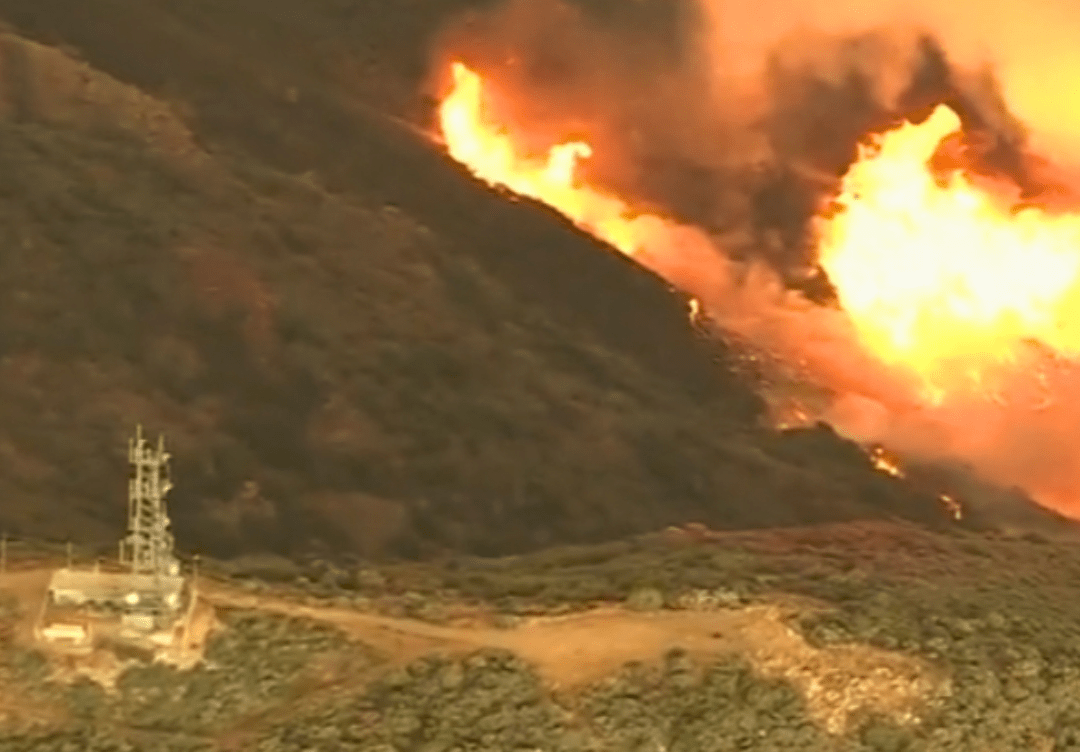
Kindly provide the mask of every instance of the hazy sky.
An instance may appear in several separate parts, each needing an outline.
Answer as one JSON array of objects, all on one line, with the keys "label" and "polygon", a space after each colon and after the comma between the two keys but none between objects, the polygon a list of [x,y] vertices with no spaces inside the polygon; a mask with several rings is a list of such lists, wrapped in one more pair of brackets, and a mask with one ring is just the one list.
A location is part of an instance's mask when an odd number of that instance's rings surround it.
[{"label": "hazy sky", "polygon": [[822,31],[849,32],[885,27],[905,28],[915,25],[931,29],[955,61],[973,65],[989,62],[994,66],[1011,108],[1034,132],[1036,143],[1050,144],[1057,149],[1066,149],[1071,157],[1080,159],[1080,0],[753,0],[699,0],[706,10],[716,70],[729,70],[759,63],[765,49],[776,40],[801,28]]}]

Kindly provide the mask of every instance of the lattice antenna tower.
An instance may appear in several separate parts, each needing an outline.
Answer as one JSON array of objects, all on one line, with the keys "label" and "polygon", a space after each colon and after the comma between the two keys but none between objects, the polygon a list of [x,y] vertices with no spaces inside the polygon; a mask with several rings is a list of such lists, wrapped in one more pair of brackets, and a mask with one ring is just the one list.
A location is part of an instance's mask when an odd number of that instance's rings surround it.
[{"label": "lattice antenna tower", "polygon": [[165,496],[172,487],[168,464],[170,456],[165,450],[163,437],[159,436],[156,447],[147,442],[139,425],[134,439],[129,440],[129,461],[132,467],[132,474],[129,480],[128,535],[121,548],[121,558],[129,564],[134,575],[173,576],[179,572],[179,563],[173,554],[174,541],[171,533],[165,503]]}]

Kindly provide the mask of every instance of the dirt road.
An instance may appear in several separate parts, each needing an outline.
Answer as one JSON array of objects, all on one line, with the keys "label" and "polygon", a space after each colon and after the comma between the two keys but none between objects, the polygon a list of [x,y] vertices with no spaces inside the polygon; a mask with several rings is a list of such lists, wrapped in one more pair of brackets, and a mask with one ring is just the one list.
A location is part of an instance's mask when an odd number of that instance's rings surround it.
[{"label": "dirt road", "polygon": [[603,679],[630,662],[653,663],[675,648],[704,661],[728,655],[742,655],[765,677],[789,680],[802,692],[813,715],[828,731],[843,733],[854,713],[869,711],[892,717],[900,723],[911,722],[927,698],[947,690],[947,679],[927,666],[907,657],[863,645],[823,649],[813,648],[786,621],[792,607],[776,604],[706,610],[631,611],[620,607],[607,607],[565,616],[529,618],[512,627],[440,625],[339,607],[299,604],[272,595],[247,593],[222,583],[205,583],[201,595],[217,607],[244,608],[315,620],[335,625],[345,633],[402,663],[429,653],[458,654],[491,647],[512,652],[534,666],[552,689],[575,689]]},{"label": "dirt road", "polygon": [[[435,624],[409,618],[394,617],[328,603],[299,603],[276,593],[252,593],[229,583],[206,579],[198,583],[199,598],[205,606],[259,611],[327,623],[386,657],[388,665],[400,665],[429,654],[459,655],[486,648],[512,652],[533,666],[551,689],[576,690],[610,676],[630,662],[653,664],[675,649],[703,664],[725,656],[743,656],[763,677],[788,680],[804,695],[810,712],[828,731],[843,733],[854,713],[873,712],[889,716],[902,723],[912,721],[927,699],[948,690],[947,677],[910,657],[860,645],[816,649],[788,624],[798,606],[779,602],[729,608],[637,611],[613,605],[564,616],[531,617],[503,629],[481,619],[469,624]],[[0,590],[18,598],[22,614],[11,626],[14,639],[28,645],[33,639],[32,625],[48,580],[48,569],[10,572],[0,577]],[[206,608],[207,625],[214,618]]]}]

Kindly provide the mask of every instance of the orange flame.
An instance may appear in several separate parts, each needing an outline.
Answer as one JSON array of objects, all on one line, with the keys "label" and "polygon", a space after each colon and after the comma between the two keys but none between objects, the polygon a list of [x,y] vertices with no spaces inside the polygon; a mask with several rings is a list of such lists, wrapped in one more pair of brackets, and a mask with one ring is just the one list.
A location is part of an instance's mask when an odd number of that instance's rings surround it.
[{"label": "orange flame", "polygon": [[993,393],[993,379],[1002,366],[1019,361],[1026,342],[1037,341],[1069,357],[1080,351],[1080,216],[1051,215],[1037,208],[1010,209],[1002,206],[958,170],[942,179],[927,164],[944,139],[960,131],[961,121],[953,111],[942,105],[923,124],[906,124],[882,135],[865,148],[844,179],[831,216],[821,222],[819,258],[865,345],[883,361],[908,367],[920,378],[932,402],[939,402],[956,391]]},{"label": "orange flame", "polygon": [[[940,456],[963,457],[999,483],[1024,486],[1046,504],[1066,509],[1080,496],[1080,456],[1070,448],[1071,415],[1080,415],[1080,396],[1062,393],[1062,378],[1024,369],[1052,352],[1065,362],[1080,353],[1080,217],[1007,207],[957,169],[943,178],[929,163],[943,141],[960,130],[959,116],[942,106],[921,124],[907,124],[877,137],[850,169],[829,214],[819,219],[818,257],[839,295],[842,311],[821,308],[785,289],[781,281],[754,264],[744,268],[724,255],[705,231],[646,213],[635,214],[627,202],[586,182],[578,171],[593,149],[583,140],[568,139],[530,157],[523,141],[496,119],[484,80],[464,64],[454,63],[448,92],[438,110],[447,152],[480,179],[543,202],[691,295],[689,315],[694,325],[716,324],[791,366],[809,383],[824,385],[836,401],[807,408],[785,406],[785,388],[770,397],[779,427],[806,425],[824,416],[855,438]],[[896,462],[879,451],[870,456],[878,471],[904,477]],[[1043,416],[1023,434],[1038,441],[1016,439],[1017,407],[1026,421]],[[962,513],[942,498],[954,516]]]},{"label": "orange flame", "polygon": [[590,145],[582,141],[570,141],[552,146],[546,154],[531,159],[523,155],[508,130],[487,118],[483,81],[479,75],[460,62],[451,65],[451,88],[439,106],[440,125],[450,156],[468,167],[475,176],[492,185],[502,186],[520,195],[542,201],[566,216],[577,225],[628,255],[636,254],[659,229],[656,225],[664,221],[646,214],[634,214],[626,203],[617,197],[581,183],[577,178],[578,165],[593,155]]},{"label": "orange flame", "polygon": [[958,521],[963,519],[963,507],[959,502],[949,495],[945,494],[941,494],[939,498],[946,510],[953,518],[953,519]]}]

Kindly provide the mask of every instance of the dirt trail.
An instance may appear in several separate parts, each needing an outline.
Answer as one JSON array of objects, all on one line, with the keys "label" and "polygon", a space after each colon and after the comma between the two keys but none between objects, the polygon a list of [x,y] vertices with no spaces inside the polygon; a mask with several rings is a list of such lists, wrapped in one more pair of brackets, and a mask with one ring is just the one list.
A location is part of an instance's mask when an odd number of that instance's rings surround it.
[{"label": "dirt trail", "polygon": [[[48,570],[32,570],[0,573],[0,599],[5,596],[12,597],[18,602],[21,612],[17,615],[6,613],[0,600],[0,651],[6,651],[10,644],[26,646],[32,642],[34,620],[42,602],[48,580]],[[5,679],[6,669],[3,662],[4,655],[0,655],[0,728],[43,727],[57,722],[63,715],[58,709],[26,695],[21,687],[13,686]]]},{"label": "dirt trail", "polygon": [[203,588],[203,596],[216,605],[266,611],[332,623],[350,635],[386,653],[405,660],[430,651],[454,652],[497,647],[517,654],[534,665],[551,685],[571,687],[589,683],[614,671],[629,661],[654,661],[675,647],[703,657],[748,650],[756,644],[770,641],[761,629],[765,624],[773,642],[789,631],[781,622],[776,606],[712,612],[678,611],[635,612],[616,608],[604,608],[566,616],[529,618],[512,628],[442,625],[355,611],[347,608],[303,605],[270,596],[241,593],[218,584]]},{"label": "dirt trail", "polygon": [[20,613],[11,625],[13,639],[17,644],[28,645],[33,642],[33,628],[39,612],[42,607],[52,569],[22,568],[17,570],[9,570],[0,575],[0,594],[14,597],[18,603]]},{"label": "dirt trail", "polygon": [[900,723],[912,722],[925,702],[948,691],[948,679],[930,667],[905,656],[864,646],[818,649],[811,646],[784,621],[792,609],[778,604],[714,610],[661,610],[643,613],[610,606],[567,616],[530,618],[513,627],[439,625],[336,607],[299,604],[269,595],[246,593],[216,582],[203,585],[203,596],[217,606],[252,609],[322,621],[336,626],[351,636],[403,662],[432,652],[457,654],[483,648],[507,649],[529,662],[553,689],[575,689],[605,678],[629,662],[653,663],[675,648],[703,659],[742,654],[763,677],[790,680],[802,693],[812,714],[829,731],[842,734],[854,714],[868,711],[890,716]]},{"label": "dirt trail", "polygon": [[[201,602],[217,608],[240,608],[328,623],[387,657],[392,665],[401,665],[426,654],[459,655],[488,647],[510,651],[528,662],[552,689],[575,690],[608,677],[630,662],[654,663],[676,648],[696,659],[707,660],[741,655],[765,678],[789,680],[803,695],[812,716],[829,732],[844,733],[853,715],[868,712],[889,716],[900,723],[913,722],[922,706],[949,691],[949,681],[939,670],[906,656],[860,645],[814,648],[787,623],[800,607],[779,602],[733,608],[639,611],[610,606],[570,615],[526,618],[513,627],[501,628],[485,623],[443,625],[355,610],[341,606],[299,603],[271,593],[251,593],[227,583],[206,579],[198,584]],[[44,593],[49,571],[34,569],[0,575],[0,590],[15,595],[23,605],[21,617],[11,625],[16,642],[32,639],[32,625]]]}]

